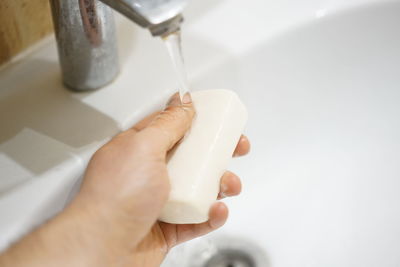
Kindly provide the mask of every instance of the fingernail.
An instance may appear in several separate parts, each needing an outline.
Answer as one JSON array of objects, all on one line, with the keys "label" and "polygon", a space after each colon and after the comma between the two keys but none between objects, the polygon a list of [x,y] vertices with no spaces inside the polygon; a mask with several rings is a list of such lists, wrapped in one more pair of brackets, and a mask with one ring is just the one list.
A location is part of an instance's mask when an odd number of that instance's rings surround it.
[{"label": "fingernail", "polygon": [[228,190],[228,186],[226,184],[222,183],[220,186],[220,193],[224,195],[226,195],[226,193]]},{"label": "fingernail", "polygon": [[220,191],[219,196],[221,199],[229,197],[225,192],[221,192]]},{"label": "fingernail", "polygon": [[188,92],[186,93],[184,94],[186,95],[184,95],[182,100],[183,104],[190,104],[192,103],[192,99],[190,93]]},{"label": "fingernail", "polygon": [[179,98],[179,93],[175,93],[169,100],[167,104],[167,106],[179,106],[181,105],[180,96]]}]

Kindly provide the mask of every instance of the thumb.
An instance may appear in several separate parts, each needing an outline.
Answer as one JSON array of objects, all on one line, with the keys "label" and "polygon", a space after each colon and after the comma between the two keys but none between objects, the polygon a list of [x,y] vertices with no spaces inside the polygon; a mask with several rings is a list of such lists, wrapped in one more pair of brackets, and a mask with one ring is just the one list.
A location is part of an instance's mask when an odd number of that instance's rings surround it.
[{"label": "thumb", "polygon": [[150,124],[147,128],[140,132],[144,142],[154,145],[157,151],[164,153],[170,150],[185,134],[189,129],[192,123],[192,121],[195,115],[195,111],[190,94],[186,93],[183,98],[182,103],[178,93],[176,93],[170,99],[165,110],[158,115]]}]

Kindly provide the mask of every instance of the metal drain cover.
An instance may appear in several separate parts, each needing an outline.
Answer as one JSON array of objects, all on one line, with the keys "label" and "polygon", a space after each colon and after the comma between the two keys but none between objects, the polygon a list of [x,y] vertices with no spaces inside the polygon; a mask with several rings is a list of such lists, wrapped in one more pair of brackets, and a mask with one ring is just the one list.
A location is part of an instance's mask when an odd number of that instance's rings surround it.
[{"label": "metal drain cover", "polygon": [[237,250],[231,249],[227,249],[225,250],[221,250],[216,254],[209,259],[207,263],[206,261],[205,267],[256,267],[254,260],[252,255],[249,255],[245,252]]},{"label": "metal drain cover", "polygon": [[226,236],[215,236],[217,237],[208,238],[202,242],[197,244],[189,255],[190,261],[189,259],[190,264],[180,266],[188,267],[266,267],[270,266],[268,259],[263,249],[255,243],[245,238]]}]

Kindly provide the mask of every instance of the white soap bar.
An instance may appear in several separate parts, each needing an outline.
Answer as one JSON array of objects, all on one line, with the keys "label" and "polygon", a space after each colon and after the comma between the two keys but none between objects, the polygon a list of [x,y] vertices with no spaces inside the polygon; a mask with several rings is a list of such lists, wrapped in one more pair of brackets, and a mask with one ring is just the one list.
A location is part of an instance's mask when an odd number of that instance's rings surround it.
[{"label": "white soap bar", "polygon": [[235,93],[228,90],[207,90],[192,93],[192,98],[196,113],[190,130],[179,145],[169,155],[168,167],[171,189],[169,199],[162,212],[160,220],[168,223],[181,224],[195,224],[207,221],[210,207],[216,201],[220,186],[220,179],[225,171],[243,131],[247,118],[247,110]]}]

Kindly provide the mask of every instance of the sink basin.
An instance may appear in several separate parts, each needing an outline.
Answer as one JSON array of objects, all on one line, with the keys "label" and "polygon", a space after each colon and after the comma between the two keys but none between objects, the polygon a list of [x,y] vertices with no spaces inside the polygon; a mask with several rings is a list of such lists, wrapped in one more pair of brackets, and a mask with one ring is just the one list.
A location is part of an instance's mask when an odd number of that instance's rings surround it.
[{"label": "sink basin", "polygon": [[[400,1],[368,0],[253,0],[244,6],[242,0],[216,1],[194,1],[187,11],[183,32],[184,48],[193,89],[227,88],[235,90],[248,106],[250,118],[246,134],[252,139],[253,150],[250,156],[232,161],[231,169],[243,178],[244,190],[240,197],[226,200],[230,208],[230,218],[225,227],[210,235],[173,249],[163,267],[179,266],[192,267],[200,244],[211,244],[216,240],[247,240],[264,252],[268,263],[260,267],[289,267],[293,266],[324,267],[400,266],[400,127],[400,32]],[[114,83],[96,92],[79,94],[67,91],[61,87],[54,40],[49,41],[33,54],[0,73],[0,174],[2,178],[0,185],[0,250],[28,230],[60,211],[72,196],[91,154],[114,134],[129,127],[147,113],[160,107],[177,86],[164,45],[121,18],[119,25],[122,60],[122,73]]]},{"label": "sink basin", "polygon": [[[400,265],[400,95],[400,1],[384,1],[367,3],[334,11],[316,11],[316,16],[237,53],[234,59],[221,64],[195,78],[194,85],[200,88],[223,86],[226,80],[231,81],[248,107],[250,115],[247,133],[252,141],[253,152],[247,157],[233,162],[232,169],[242,176],[244,187],[243,196],[227,201],[230,207],[230,218],[225,227],[211,235],[173,250],[164,266],[195,266],[196,258],[191,257],[205,241],[212,244],[214,239],[223,236],[243,237],[251,240],[263,248],[269,260],[268,267],[311,266],[319,267],[394,266]],[[259,31],[269,25],[257,25]]]}]

